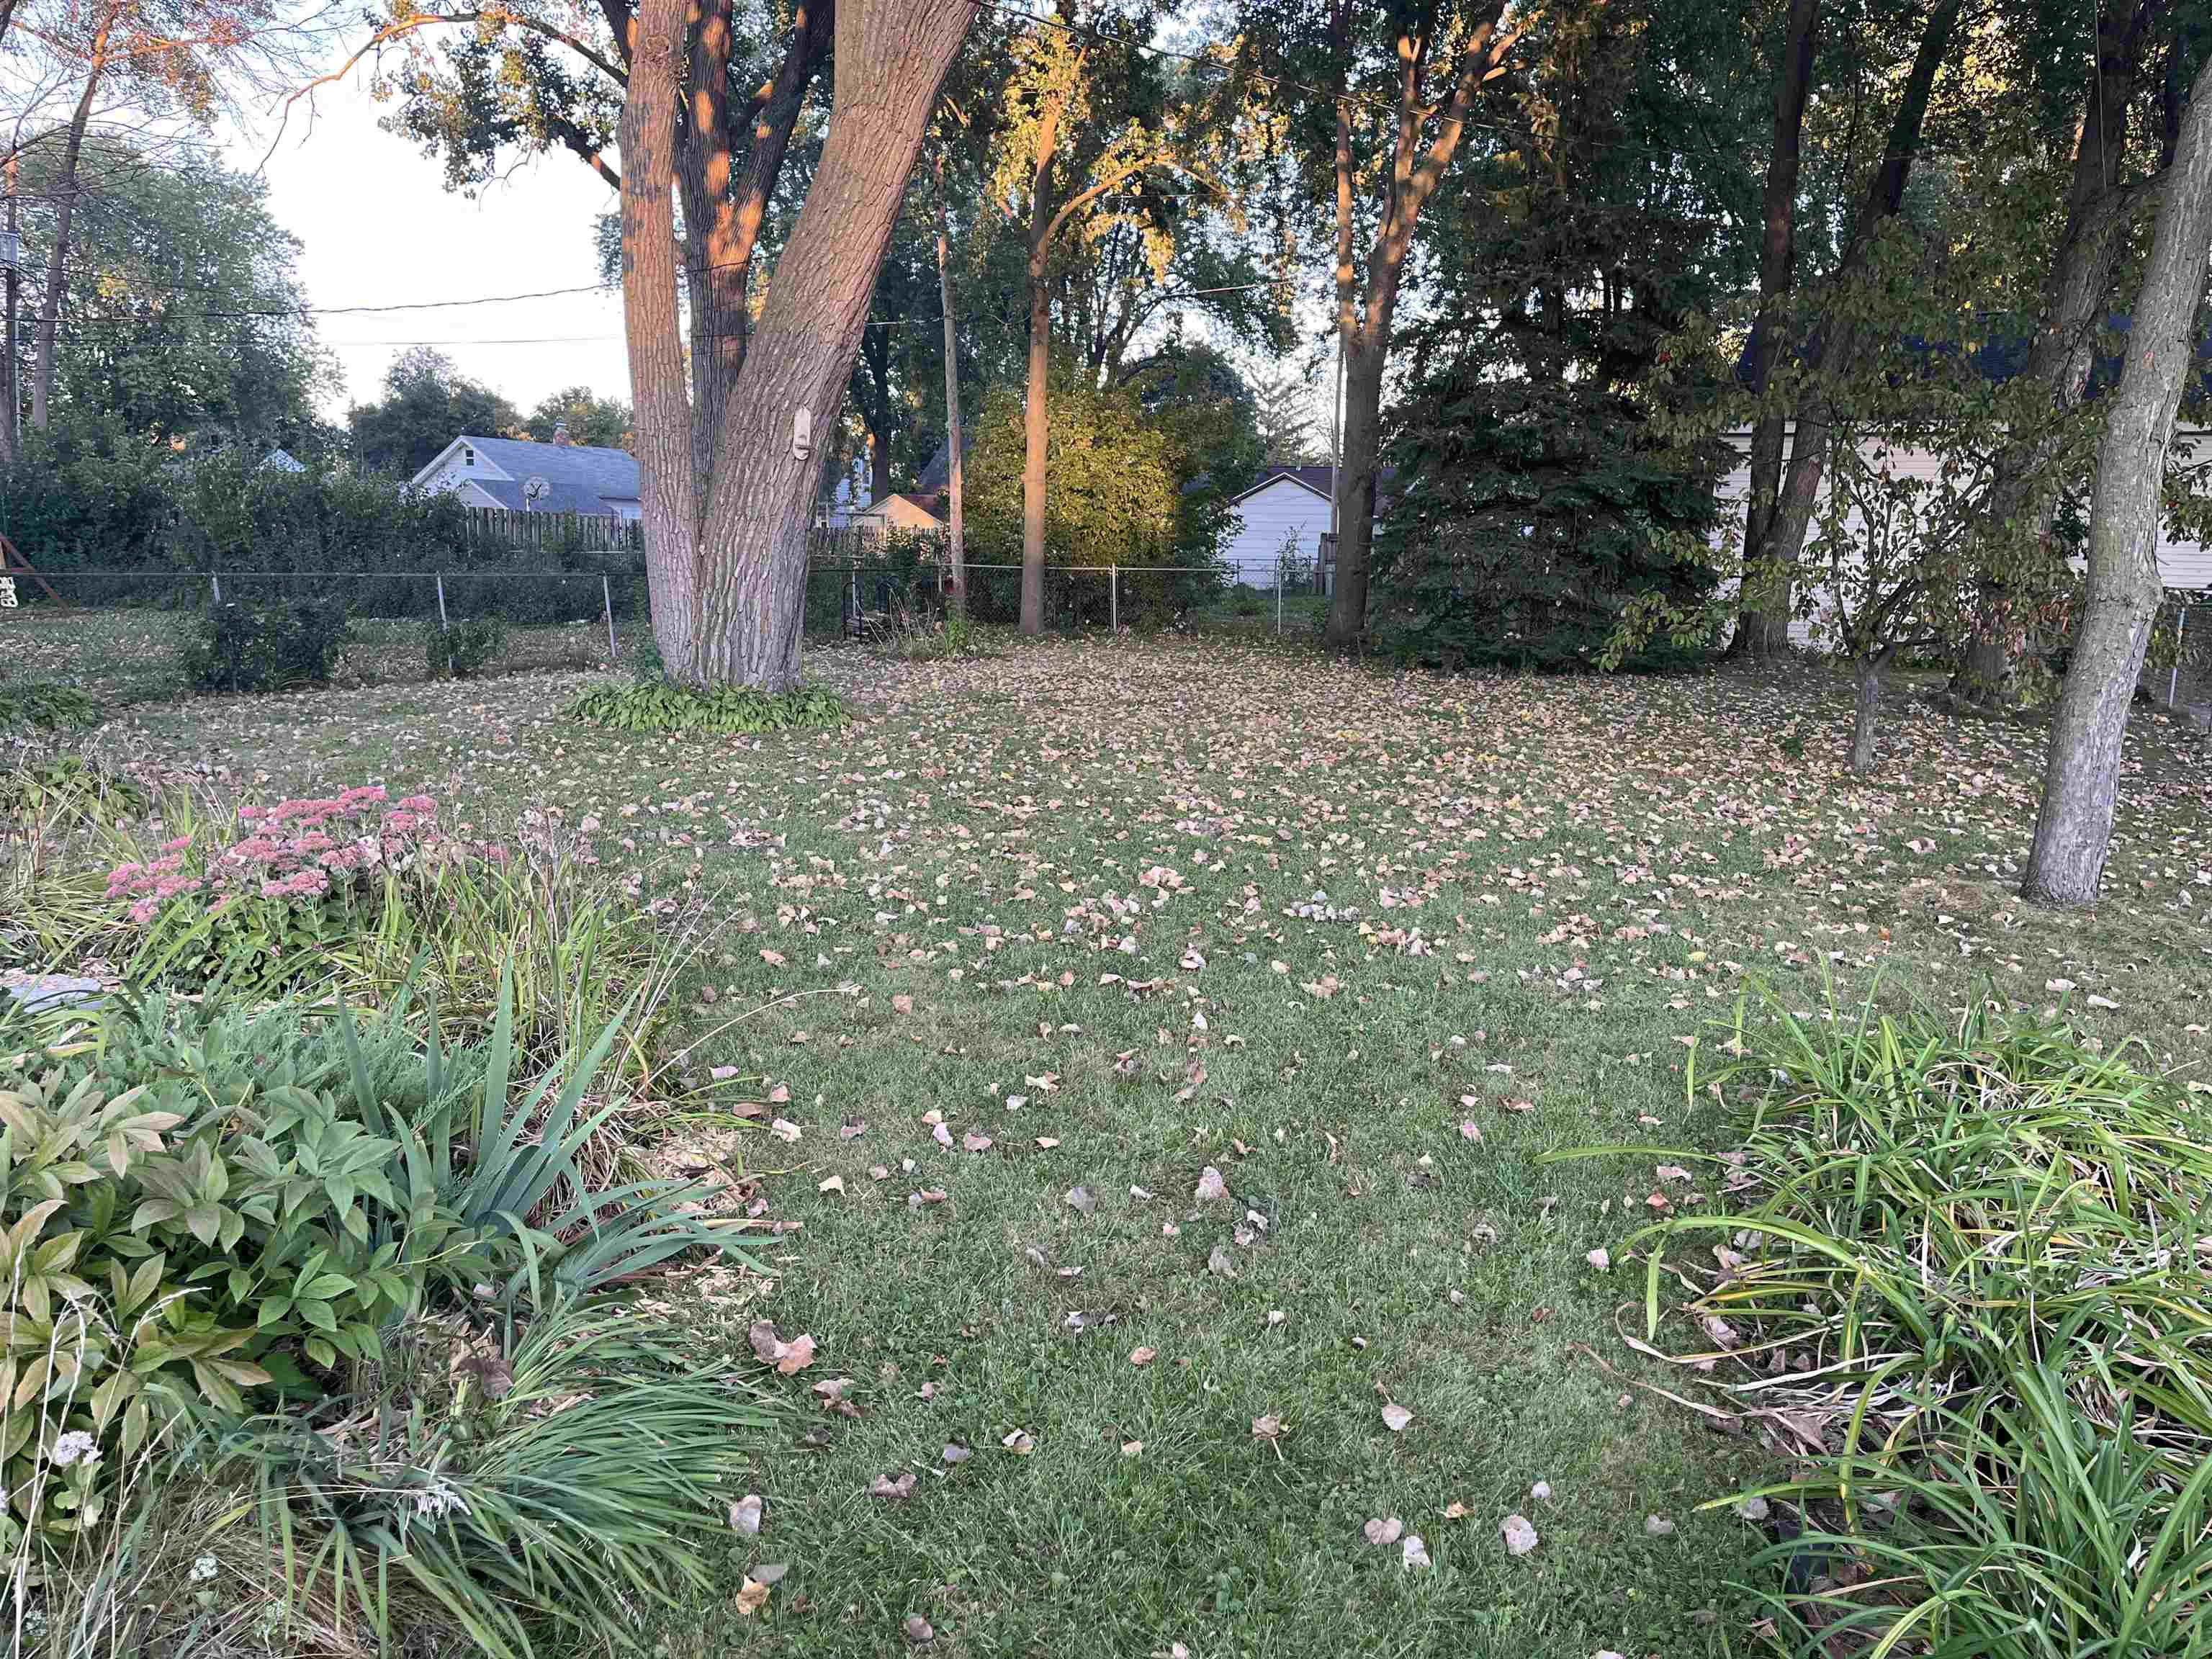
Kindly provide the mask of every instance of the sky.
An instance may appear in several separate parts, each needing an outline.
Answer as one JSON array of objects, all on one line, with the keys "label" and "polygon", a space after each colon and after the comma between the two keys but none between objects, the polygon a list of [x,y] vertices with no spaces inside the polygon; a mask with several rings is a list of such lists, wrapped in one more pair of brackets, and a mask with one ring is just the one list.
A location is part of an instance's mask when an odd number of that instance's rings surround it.
[{"label": "sky", "polygon": [[[227,137],[226,161],[244,171],[263,167],[272,216],[302,243],[298,270],[313,307],[392,306],[591,286],[599,278],[592,230],[598,215],[614,207],[613,191],[580,161],[560,152],[525,165],[471,200],[446,190],[441,165],[407,139],[383,132],[362,69],[349,82],[318,89],[312,117],[299,105],[272,153],[275,121]],[[348,402],[374,399],[390,362],[410,343],[426,342],[526,411],[552,391],[579,384],[629,400],[619,296],[609,289],[557,297],[377,314],[324,314],[316,319],[322,342],[335,352],[345,381],[327,412],[341,416]]]}]

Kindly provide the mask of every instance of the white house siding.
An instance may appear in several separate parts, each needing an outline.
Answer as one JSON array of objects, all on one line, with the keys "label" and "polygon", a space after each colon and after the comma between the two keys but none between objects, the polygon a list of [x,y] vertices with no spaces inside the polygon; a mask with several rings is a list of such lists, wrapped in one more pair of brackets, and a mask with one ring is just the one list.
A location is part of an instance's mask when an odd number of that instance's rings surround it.
[{"label": "white house siding", "polygon": [[[2161,529],[2158,559],[2164,584],[2170,588],[2200,590],[2212,588],[2212,549],[2194,541],[2178,539]],[[1741,540],[1745,505],[1749,491],[1748,432],[1739,430],[1723,435],[1740,458],[1718,487],[1723,510],[1711,540],[1717,548],[1729,535]],[[1888,450],[1882,464],[1893,477],[1937,477],[1942,462],[1936,452],[1896,448]],[[2174,444],[2191,459],[2212,462],[2212,428],[2188,428],[2177,431]],[[1803,647],[1809,642],[1809,624],[1804,618],[1793,617],[1789,627],[1791,641]],[[1851,535],[1863,537],[1863,521],[1855,510],[1847,520]],[[1861,444],[1861,454],[1874,464],[1881,446],[1870,442]],[[1825,510],[1827,488],[1824,480],[1820,507]]]},{"label": "white house siding", "polygon": [[1330,501],[1291,479],[1279,478],[1258,489],[1236,505],[1242,520],[1225,546],[1225,556],[1237,570],[1238,580],[1254,586],[1273,589],[1277,560],[1287,538],[1295,534],[1301,556],[1317,568],[1322,537],[1330,531]]},{"label": "white house siding", "polygon": [[498,507],[498,500],[483,492],[466,493],[466,486],[481,477],[503,481],[509,476],[478,453],[472,465],[465,465],[460,447],[455,444],[435,465],[435,470],[416,478],[415,486],[430,493],[463,491],[469,504]]}]

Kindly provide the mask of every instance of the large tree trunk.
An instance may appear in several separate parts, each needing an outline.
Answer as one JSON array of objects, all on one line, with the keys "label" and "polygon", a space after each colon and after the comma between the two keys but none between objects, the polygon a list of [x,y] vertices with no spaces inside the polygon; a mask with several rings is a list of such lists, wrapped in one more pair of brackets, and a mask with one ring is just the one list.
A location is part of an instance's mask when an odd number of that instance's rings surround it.
[{"label": "large tree trunk", "polygon": [[2194,354],[2196,315],[2203,295],[2212,235],[2212,62],[2197,76],[2166,183],[2149,260],[2132,313],[2125,366],[2107,412],[2092,506],[2086,605],[2051,733],[2041,807],[2022,890],[2025,898],[2059,905],[2094,904],[2109,848],[2126,724],[2162,589],[2157,560],[2164,463],[2183,384]]},{"label": "large tree trunk", "polygon": [[948,563],[953,609],[964,613],[967,603],[967,583],[964,562],[963,492],[963,435],[958,375],[956,313],[949,258],[949,234],[944,184],[944,157],[940,152],[934,163],[936,238],[945,354],[948,472]]},{"label": "large tree trunk", "polygon": [[58,322],[66,284],[66,271],[82,143],[106,64],[106,48],[116,11],[111,9],[96,30],[88,58],[85,82],[68,129],[62,164],[52,187],[57,200],[52,242],[36,333],[36,360],[32,392],[32,424],[43,432],[47,427],[55,379]]},{"label": "large tree trunk", "polygon": [[[1858,329],[1848,314],[1825,318],[1826,327],[1806,354],[1810,372],[1796,402],[1795,430],[1784,481],[1761,546],[1747,550],[1747,562],[1759,567],[1746,576],[1762,584],[1784,619],[1791,611],[1791,579],[1819,501],[1836,411],[1821,370],[1829,363],[1848,363],[1857,349]],[[1883,156],[1870,183],[1833,281],[1841,290],[1863,271],[1883,224],[1897,213],[1918,146],[1934,82],[1948,52],[1961,8],[1960,0],[1939,0],[1923,35],[1887,138]]]},{"label": "large tree trunk", "polygon": [[1027,378],[1024,408],[1024,460],[1023,476],[1023,567],[1021,577],[1019,627],[1024,635],[1041,634],[1043,625],[1046,492],[1049,428],[1048,391],[1050,295],[1042,271],[1033,265],[1029,276],[1030,308]]},{"label": "large tree trunk", "polygon": [[876,281],[944,73],[961,46],[975,0],[842,0],[836,23],[836,91],[825,143],[795,229],[777,263],[758,325],[726,406],[701,542],[706,555],[696,672],[701,681],[783,689],[797,684],[807,550],[818,462],[793,454],[793,415],[808,410],[814,432],[826,435],[834,425]]},{"label": "large tree trunk", "polygon": [[652,628],[665,672],[674,679],[694,678],[700,577],[701,454],[695,449],[692,406],[687,393],[677,291],[674,195],[676,135],[686,0],[640,0],[632,37],[628,83],[619,134],[623,158],[621,201],[625,329],[634,407],[634,445],[641,474],[641,502]]},{"label": "large tree trunk", "polygon": [[[2026,545],[2048,546],[2058,492],[2046,473],[2063,444],[2063,422],[2083,398],[2126,226],[2119,178],[2126,142],[2125,112],[2133,98],[2140,61],[2140,37],[2149,11],[2136,0],[2110,0],[2097,21],[2097,58],[2088,75],[2068,193],[2066,222],[2044,290],[2041,322],[2024,369],[2025,380],[2048,387],[2049,418],[2014,436],[1993,462],[1987,518],[1995,533]],[[2019,629],[2004,584],[1985,582],[1972,636],[1965,648],[1952,690],[1970,702],[1993,708],[2002,701],[2012,674]]]},{"label": "large tree trunk", "polygon": [[770,281],[764,306],[721,406],[700,412],[715,428],[711,477],[695,478],[691,408],[677,322],[672,222],[676,123],[686,38],[687,0],[640,0],[623,124],[624,295],[655,635],[671,673],[696,684],[739,683],[776,690],[797,683],[807,547],[819,459],[794,453],[797,416],[805,413],[813,445],[827,441],[845,389],[876,277],[941,77],[963,37],[975,0],[844,0],[834,22],[839,81],[823,149],[799,219]]},{"label": "large tree trunk", "polygon": [[[1764,192],[1759,306],[1748,348],[1749,390],[1762,402],[1752,432],[1744,550],[1747,556],[1765,542],[1781,483],[1787,414],[1764,404],[1790,324],[1788,301],[1795,279],[1794,216],[1798,191],[1802,127],[1817,41],[1820,0],[1790,0],[1780,81],[1777,94],[1773,140]],[[1731,651],[1760,659],[1779,656],[1788,647],[1788,606],[1768,610],[1747,593]]]}]

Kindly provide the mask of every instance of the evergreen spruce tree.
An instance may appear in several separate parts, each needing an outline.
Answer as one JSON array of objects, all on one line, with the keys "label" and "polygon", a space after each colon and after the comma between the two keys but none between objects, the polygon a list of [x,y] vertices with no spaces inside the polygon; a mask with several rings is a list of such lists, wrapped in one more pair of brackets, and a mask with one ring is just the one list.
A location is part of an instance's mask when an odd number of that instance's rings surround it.
[{"label": "evergreen spruce tree", "polygon": [[[1623,617],[1662,602],[1670,616],[1696,611],[1714,579],[1701,549],[1717,517],[1714,488],[1729,456],[1717,440],[1672,440],[1668,404],[1699,393],[1699,372],[1685,372],[1675,336],[1685,319],[1711,304],[1725,259],[1711,214],[1633,131],[1656,119],[1648,9],[1563,2],[1531,14],[1528,66],[1505,103],[1520,131],[1484,160],[1488,176],[1437,240],[1437,275],[1446,293],[1409,356],[1424,365],[1393,410],[1389,456],[1395,469],[1377,555],[1373,631],[1387,649],[1447,668],[1492,664],[1551,670],[1614,665]],[[1670,639],[1626,656],[1628,665],[1651,665],[1680,646]]]}]

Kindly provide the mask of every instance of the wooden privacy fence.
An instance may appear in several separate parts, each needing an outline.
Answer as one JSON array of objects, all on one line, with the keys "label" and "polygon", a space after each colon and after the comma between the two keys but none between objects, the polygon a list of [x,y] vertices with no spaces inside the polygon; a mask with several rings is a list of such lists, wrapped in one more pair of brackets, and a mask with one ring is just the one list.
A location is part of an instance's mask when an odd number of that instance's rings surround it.
[{"label": "wooden privacy fence", "polygon": [[525,512],[471,507],[463,509],[469,540],[475,545],[498,545],[527,550],[624,550],[642,553],[642,524],[611,514]]}]

